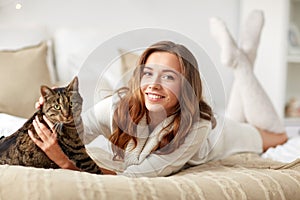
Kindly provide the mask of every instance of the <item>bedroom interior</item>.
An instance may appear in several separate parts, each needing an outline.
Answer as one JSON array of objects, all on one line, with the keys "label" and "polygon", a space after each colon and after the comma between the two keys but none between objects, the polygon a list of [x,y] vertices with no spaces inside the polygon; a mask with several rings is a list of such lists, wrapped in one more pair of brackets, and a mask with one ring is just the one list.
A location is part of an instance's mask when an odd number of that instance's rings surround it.
[{"label": "bedroom interior", "polygon": [[[300,94],[298,76],[300,72],[300,35],[298,31],[300,27],[300,0],[225,0],[189,0],[185,1],[157,0],[148,1],[142,0],[114,0],[110,1],[98,0],[83,1],[79,0],[51,1],[25,0],[0,0],[0,135],[8,135],[21,126],[26,118],[34,112],[34,104],[40,95],[39,88],[41,84],[54,85],[64,85],[84,69],[82,67],[92,63],[93,52],[106,42],[127,32],[142,29],[147,32],[148,28],[170,31],[181,34],[198,44],[211,59],[221,79],[222,87],[218,89],[225,94],[225,98],[212,103],[219,109],[226,103],[233,80],[233,73],[220,63],[220,51],[209,30],[209,19],[216,16],[225,21],[232,35],[238,40],[240,25],[252,10],[258,9],[264,12],[265,22],[255,65],[255,73],[270,97],[277,111],[285,124],[289,139],[286,144],[271,149],[262,156],[247,153],[234,155],[219,161],[213,161],[200,166],[189,168],[167,177],[151,178],[135,178],[107,176],[99,176],[86,173],[60,169],[54,170],[15,166],[0,166],[0,199],[125,199],[159,199],[163,198],[186,199],[297,199],[300,195],[300,158],[300,131]],[[122,76],[135,64],[140,50],[128,51],[138,44],[109,43],[115,59],[111,68],[101,70],[104,74],[97,88],[92,87],[91,92],[100,91],[97,98],[101,98],[114,89],[116,84],[121,84],[117,77]],[[105,155],[98,152],[106,151],[107,147],[102,142],[103,138],[99,137],[90,147],[89,152],[93,155]],[[91,84],[90,73],[83,78],[85,84]],[[101,161],[96,156],[92,158],[101,165]],[[96,65],[101,66],[108,64],[104,62]],[[86,107],[93,103],[87,100]],[[26,95],[19,96],[26,91]]]}]

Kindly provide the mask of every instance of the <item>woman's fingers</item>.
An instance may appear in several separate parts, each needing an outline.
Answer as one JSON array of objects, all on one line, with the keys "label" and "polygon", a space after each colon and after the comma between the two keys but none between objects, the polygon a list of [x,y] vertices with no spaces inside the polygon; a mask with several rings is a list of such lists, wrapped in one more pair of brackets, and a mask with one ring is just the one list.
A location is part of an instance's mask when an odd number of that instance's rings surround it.
[{"label": "woman's fingers", "polygon": [[55,131],[54,128],[54,124],[44,115],[43,114],[43,118],[54,134]]},{"label": "woman's fingers", "polygon": [[35,103],[35,107],[36,109],[40,109],[42,105],[43,105],[45,100],[44,99],[42,96],[40,96],[38,102]]},{"label": "woman's fingers", "polygon": [[[40,121],[37,116],[34,121],[33,119],[33,124],[35,131],[39,137],[39,139],[35,138],[32,132],[33,131],[28,131],[28,133],[31,138],[37,146],[38,146],[49,156],[53,157],[53,155],[51,155],[51,152],[53,147],[57,146],[57,135],[55,131],[54,130],[54,125],[45,117],[43,118],[47,120],[46,122],[53,131],[53,132],[44,124],[40,122]],[[55,148],[54,149],[54,151],[57,151]],[[47,153],[48,151],[48,155]],[[50,155],[49,153],[50,151]]]},{"label": "woman's fingers", "polygon": [[46,130],[43,128],[42,130],[41,126],[43,125],[39,124],[38,123],[35,119],[33,122],[33,124],[34,128],[37,134],[40,138],[42,141],[43,142],[47,140],[50,130]]},{"label": "woman's fingers", "polygon": [[36,102],[35,104],[35,108],[38,109],[40,109],[41,106],[39,102]]},{"label": "woman's fingers", "polygon": [[39,101],[40,105],[43,105],[44,103],[44,97],[42,96],[40,96]]},{"label": "woman's fingers", "polygon": [[30,130],[28,130],[28,134],[35,144],[41,148],[42,148],[43,142],[38,139],[34,137],[33,132]]},{"label": "woman's fingers", "polygon": [[[43,117],[47,124],[50,128],[50,129],[44,124],[39,121],[38,117],[37,116],[33,122],[33,125],[38,135],[44,143],[47,140],[51,139],[49,138],[56,139],[56,132],[55,132],[53,123],[52,123],[45,117]],[[49,141],[52,142],[54,141]]]}]

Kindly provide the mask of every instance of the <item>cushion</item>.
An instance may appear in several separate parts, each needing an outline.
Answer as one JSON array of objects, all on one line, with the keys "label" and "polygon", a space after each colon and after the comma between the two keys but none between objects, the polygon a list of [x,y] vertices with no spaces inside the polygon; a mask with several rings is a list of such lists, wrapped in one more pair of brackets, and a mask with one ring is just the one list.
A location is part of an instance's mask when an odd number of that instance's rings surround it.
[{"label": "cushion", "polygon": [[[110,80],[105,80],[105,89],[110,88],[110,89],[115,85],[116,81],[124,72],[123,67],[136,61],[135,51],[134,53],[126,51],[125,49],[131,49],[126,46],[131,44],[120,44],[114,41],[112,37],[113,33],[105,32],[101,29],[97,28],[87,28],[84,29],[70,28],[64,28],[56,30],[53,37],[55,59],[58,76],[58,80],[63,83],[67,83],[74,78],[73,77],[79,73],[83,66],[86,68],[92,68],[88,70],[93,76],[99,72],[105,71],[105,78]],[[103,46],[106,42],[112,40],[106,52],[102,52]],[[124,55],[126,59],[120,59],[120,55]],[[114,58],[112,59],[106,60],[106,58]],[[111,68],[106,71],[107,67]],[[93,56],[92,54],[96,55],[98,56]],[[97,70],[93,68],[99,68]]]},{"label": "cushion", "polygon": [[80,68],[85,61],[88,56],[103,42],[110,37],[109,33],[104,33],[101,29],[97,28],[90,28],[86,27],[85,29],[79,28],[62,28],[55,31],[53,36],[55,60],[57,70],[58,78],[59,82],[68,82],[73,79],[74,75],[76,75],[80,69]]},{"label": "cushion", "polygon": [[136,66],[138,62],[139,57],[139,53],[127,52],[127,51],[123,49],[119,49],[119,51],[121,55],[122,70],[122,74],[124,74],[128,72],[133,70]]},{"label": "cushion", "polygon": [[47,41],[47,47],[48,45],[47,54],[47,66],[50,73],[52,83],[54,83],[58,80],[57,77],[56,71],[54,68],[53,47],[51,38],[47,29],[45,26],[30,24],[31,25],[28,24],[24,25],[17,25],[19,26],[11,25],[4,25],[0,27],[0,50],[16,50],[30,46],[36,45],[44,41]]},{"label": "cushion", "polygon": [[0,112],[2,112],[21,117],[27,118],[31,116],[35,111],[34,104],[38,99],[40,95],[40,87],[42,84],[47,85],[51,85],[50,76],[46,61],[47,57],[47,45],[45,41],[40,44],[16,50],[6,50],[0,51]]},{"label": "cushion", "polygon": [[100,100],[107,96],[112,94],[112,92],[121,87],[126,86],[138,62],[139,57],[139,53],[133,52],[129,52],[124,49],[118,49],[118,55],[113,62],[111,62],[103,72],[102,76],[99,79],[96,86],[95,94],[95,98],[96,100]]}]

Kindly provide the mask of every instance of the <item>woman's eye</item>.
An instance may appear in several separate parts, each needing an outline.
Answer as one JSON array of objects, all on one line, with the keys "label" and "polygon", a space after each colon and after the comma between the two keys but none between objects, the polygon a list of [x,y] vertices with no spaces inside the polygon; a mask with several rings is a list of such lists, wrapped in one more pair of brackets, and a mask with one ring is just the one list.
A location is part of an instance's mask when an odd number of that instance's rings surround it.
[{"label": "woman's eye", "polygon": [[150,72],[145,71],[144,73],[143,71],[143,76],[151,76],[153,74]]},{"label": "woman's eye", "polygon": [[61,108],[61,106],[57,104],[55,104],[54,107],[56,110],[60,110]]},{"label": "woman's eye", "polygon": [[162,79],[170,80],[174,80],[175,79],[174,76],[170,75],[164,75],[163,74]]}]

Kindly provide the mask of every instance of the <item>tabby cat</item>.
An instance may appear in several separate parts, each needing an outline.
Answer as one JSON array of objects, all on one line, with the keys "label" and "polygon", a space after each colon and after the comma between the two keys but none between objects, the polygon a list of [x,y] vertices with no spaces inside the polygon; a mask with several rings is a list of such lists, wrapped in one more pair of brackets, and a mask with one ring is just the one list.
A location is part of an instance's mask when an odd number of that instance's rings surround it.
[{"label": "tabby cat", "polygon": [[23,126],[10,136],[1,138],[0,143],[0,164],[31,166],[41,168],[60,168],[53,162],[47,156],[31,139],[28,134],[28,130],[31,130],[36,138],[39,138],[34,128],[32,123],[36,116],[38,116],[39,120],[45,124],[42,116],[45,115],[54,125],[57,135],[57,139],[60,146],[63,151],[75,164],[80,170],[92,173],[102,174],[102,172],[95,162],[90,158],[80,137],[83,135],[83,125],[81,117],[82,103],[83,100],[78,91],[78,79],[76,76],[68,86],[52,89],[46,86],[41,86],[41,93],[45,100],[44,103],[39,110],[35,112],[31,118],[25,122]]}]

